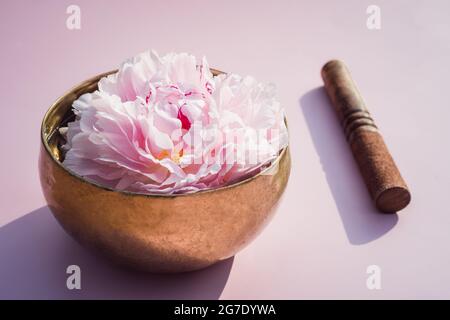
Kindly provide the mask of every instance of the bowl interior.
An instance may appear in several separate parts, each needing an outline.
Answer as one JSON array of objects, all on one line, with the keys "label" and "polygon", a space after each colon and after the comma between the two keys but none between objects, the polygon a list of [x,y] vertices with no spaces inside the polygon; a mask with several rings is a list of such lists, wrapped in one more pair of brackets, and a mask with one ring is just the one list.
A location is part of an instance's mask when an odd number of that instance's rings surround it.
[{"label": "bowl interior", "polygon": [[117,71],[112,71],[100,75],[90,79],[73,88],[66,94],[57,100],[47,112],[44,117],[42,124],[41,132],[43,143],[46,148],[51,154],[54,159],[55,160],[60,163],[65,159],[60,147],[65,143],[65,140],[59,132],[59,128],[67,126],[67,124],[75,119],[75,115],[72,109],[72,103],[80,96],[85,93],[93,92],[98,89],[98,81],[103,77],[115,72]]}]

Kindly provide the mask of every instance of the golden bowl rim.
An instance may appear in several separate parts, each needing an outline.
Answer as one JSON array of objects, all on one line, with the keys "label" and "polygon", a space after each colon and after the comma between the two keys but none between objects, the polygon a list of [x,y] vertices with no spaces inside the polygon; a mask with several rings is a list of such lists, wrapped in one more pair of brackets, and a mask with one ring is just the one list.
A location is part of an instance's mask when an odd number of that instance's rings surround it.
[{"label": "golden bowl rim", "polygon": [[[168,198],[187,197],[233,189],[245,184],[249,183],[254,180],[263,175],[277,166],[281,159],[288,152],[289,144],[281,150],[277,158],[273,160],[271,165],[265,168],[260,172],[245,179],[231,184],[220,187],[194,191],[190,192],[175,194],[143,193],[114,189],[86,179],[82,176],[67,168],[58,160],[52,152],[46,138],[45,125],[47,123],[52,111],[55,110],[64,99],[75,92],[81,87],[92,84],[99,81],[103,77],[116,73],[119,70],[115,69],[107,72],[101,73],[79,83],[67,91],[55,101],[52,104],[45,113],[41,125],[41,142],[44,147],[47,154],[53,162],[66,172],[81,182],[101,189],[105,191],[113,192],[128,196],[136,196],[148,198]],[[211,68],[211,72],[222,73],[221,71]],[[287,126],[286,116],[284,120]]]}]

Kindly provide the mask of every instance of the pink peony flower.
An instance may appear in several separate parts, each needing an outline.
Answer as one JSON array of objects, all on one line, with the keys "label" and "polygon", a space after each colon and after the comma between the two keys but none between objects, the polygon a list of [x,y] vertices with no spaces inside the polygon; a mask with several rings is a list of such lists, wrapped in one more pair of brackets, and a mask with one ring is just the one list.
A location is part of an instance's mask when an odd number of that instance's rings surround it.
[{"label": "pink peony flower", "polygon": [[198,65],[194,56],[186,54],[168,54],[161,57],[151,50],[124,62],[117,73],[101,79],[95,92],[82,95],[72,105],[77,120],[68,124],[66,135],[67,143],[62,147],[66,152],[63,164],[69,169],[87,179],[114,189],[143,193],[183,193],[218,187],[238,181],[258,172],[276,158],[282,148],[287,147],[288,139],[283,110],[275,97],[275,89],[271,86],[258,83],[255,79],[231,74],[213,77],[205,58]]}]

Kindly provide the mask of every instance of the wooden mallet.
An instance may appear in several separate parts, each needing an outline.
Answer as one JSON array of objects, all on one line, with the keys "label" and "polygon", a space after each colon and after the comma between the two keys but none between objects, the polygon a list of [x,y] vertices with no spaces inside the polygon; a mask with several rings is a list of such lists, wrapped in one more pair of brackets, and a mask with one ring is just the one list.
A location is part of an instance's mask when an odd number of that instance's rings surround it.
[{"label": "wooden mallet", "polygon": [[327,93],[341,122],[348,142],[366,185],[377,208],[383,213],[394,213],[406,207],[411,199],[411,194],[396,165],[355,84],[346,66],[342,61],[332,60],[324,65],[321,73]]}]

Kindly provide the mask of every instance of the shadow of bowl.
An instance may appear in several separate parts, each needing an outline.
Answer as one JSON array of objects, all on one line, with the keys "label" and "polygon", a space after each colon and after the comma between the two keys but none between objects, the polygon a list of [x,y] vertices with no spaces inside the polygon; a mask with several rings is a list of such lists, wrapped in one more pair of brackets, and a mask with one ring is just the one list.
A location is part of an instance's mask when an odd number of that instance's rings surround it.
[{"label": "shadow of bowl", "polygon": [[[192,272],[175,274],[153,274],[135,271],[112,264],[83,248],[65,233],[55,220],[49,208],[45,206],[24,215],[0,228],[0,256],[2,257],[0,265],[0,299],[181,299],[185,300],[198,299],[218,299],[227,283],[232,267],[234,258],[230,258],[204,269]],[[80,269],[81,290],[69,290],[66,284],[70,275],[66,271],[70,265],[77,265]]]}]

